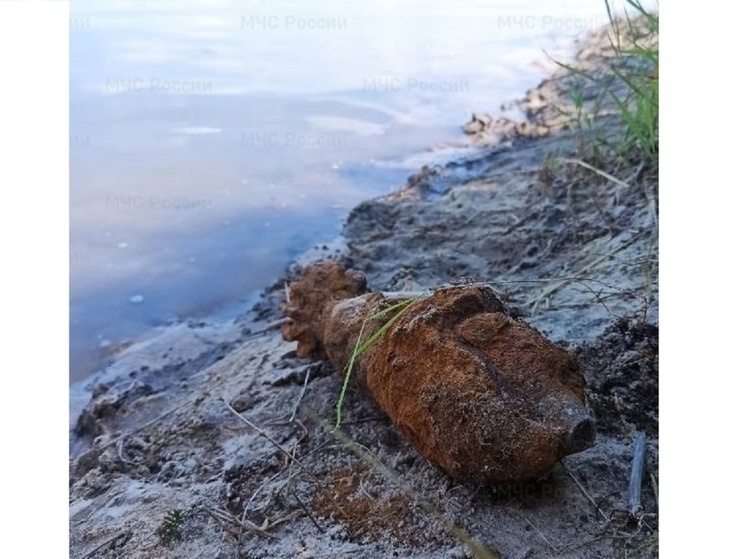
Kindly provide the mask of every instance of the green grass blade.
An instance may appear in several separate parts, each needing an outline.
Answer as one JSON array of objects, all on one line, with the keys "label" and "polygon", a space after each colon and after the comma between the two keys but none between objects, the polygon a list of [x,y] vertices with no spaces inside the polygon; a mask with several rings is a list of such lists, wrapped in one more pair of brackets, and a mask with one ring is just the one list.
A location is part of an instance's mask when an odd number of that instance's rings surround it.
[{"label": "green grass blade", "polygon": [[[336,416],[335,431],[341,425],[342,417],[342,408],[344,400],[356,359],[383,335],[419,298],[402,301],[396,304],[381,310],[366,318],[361,326],[354,349],[345,369],[345,375],[338,399],[335,409]],[[370,321],[379,319],[397,310],[399,311],[393,316],[387,322],[373,333],[370,337],[363,341],[362,338],[365,328]]]}]

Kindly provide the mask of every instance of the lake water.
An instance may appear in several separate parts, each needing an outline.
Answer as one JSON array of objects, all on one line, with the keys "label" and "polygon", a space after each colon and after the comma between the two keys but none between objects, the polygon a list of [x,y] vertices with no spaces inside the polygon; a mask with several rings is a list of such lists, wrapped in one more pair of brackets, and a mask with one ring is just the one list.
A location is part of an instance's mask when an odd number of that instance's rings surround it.
[{"label": "lake water", "polygon": [[275,279],[293,258],[318,242],[335,238],[349,209],[362,200],[394,190],[424,162],[446,156],[469,144],[459,128],[476,110],[497,113],[500,104],[517,97],[536,84],[553,67],[543,51],[562,56],[571,52],[571,39],[607,21],[603,0],[541,1],[432,0],[326,1],[202,0],[90,1],[72,0],[70,12],[70,307],[71,380],[79,379],[102,365],[107,345],[146,335],[149,329],[179,319],[249,306],[258,291]]}]

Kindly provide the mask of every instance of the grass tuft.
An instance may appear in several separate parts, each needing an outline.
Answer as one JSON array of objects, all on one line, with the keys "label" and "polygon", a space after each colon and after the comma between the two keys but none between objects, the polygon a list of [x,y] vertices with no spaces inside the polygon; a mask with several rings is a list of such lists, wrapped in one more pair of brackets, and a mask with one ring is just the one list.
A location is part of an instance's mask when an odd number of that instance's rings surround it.
[{"label": "grass tuft", "polygon": [[185,517],[184,513],[178,509],[175,509],[168,511],[157,531],[157,533],[163,542],[169,544],[176,540],[180,540],[182,537],[182,530]]},{"label": "grass tuft", "polygon": [[[657,176],[658,162],[658,142],[659,90],[658,86],[659,56],[658,43],[659,13],[646,9],[639,0],[625,0],[624,16],[614,17],[609,0],[604,0],[610,23],[608,39],[612,54],[607,72],[599,73],[555,60],[553,61],[578,79],[578,85],[570,94],[574,114],[569,115],[579,133],[579,155],[590,164],[611,172],[620,167],[628,168],[642,165]],[[621,118],[622,133],[597,125],[598,118],[608,112],[608,106]],[[587,106],[583,85],[591,84],[599,93]]]}]

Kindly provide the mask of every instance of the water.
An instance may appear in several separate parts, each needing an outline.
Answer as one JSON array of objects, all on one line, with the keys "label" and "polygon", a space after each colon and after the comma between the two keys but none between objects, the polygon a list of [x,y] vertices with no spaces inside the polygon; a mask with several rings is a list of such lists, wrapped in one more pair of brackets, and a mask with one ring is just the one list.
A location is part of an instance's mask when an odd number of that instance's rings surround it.
[{"label": "water", "polygon": [[71,1],[70,70],[70,181],[71,379],[81,378],[101,365],[105,345],[145,335],[150,328],[188,316],[207,316],[222,308],[248,306],[256,292],[273,280],[292,258],[318,242],[335,237],[348,210],[361,200],[395,190],[422,161],[466,143],[459,126],[475,111],[492,111],[536,84],[552,66],[542,51],[568,53],[571,39],[607,20],[602,0],[520,2],[429,0],[340,1],[162,0],[104,2],[75,0]]}]

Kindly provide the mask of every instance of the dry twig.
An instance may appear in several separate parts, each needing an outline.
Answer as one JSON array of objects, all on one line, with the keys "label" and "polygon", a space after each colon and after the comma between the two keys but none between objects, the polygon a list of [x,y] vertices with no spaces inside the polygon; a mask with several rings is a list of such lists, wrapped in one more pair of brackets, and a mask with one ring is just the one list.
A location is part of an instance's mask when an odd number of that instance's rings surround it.
[{"label": "dry twig", "polygon": [[559,160],[565,163],[578,165],[591,171],[616,184],[625,188],[630,188],[630,185],[603,171],[581,160],[577,159],[563,158],[559,158]]},{"label": "dry twig", "polygon": [[301,402],[305,394],[309,380],[310,375],[312,368],[310,364],[306,369],[306,373],[304,383],[301,391],[297,400],[289,421],[292,423],[295,419],[298,410]]},{"label": "dry twig", "polygon": [[645,463],[646,437],[644,432],[638,432],[635,443],[632,466],[628,492],[628,510],[631,516],[635,518],[639,518],[642,511],[641,497],[642,485]]},{"label": "dry twig", "polygon": [[205,506],[204,511],[219,523],[222,526],[227,523],[239,528],[240,531],[245,527],[257,535],[271,539],[280,539],[276,536],[266,531],[277,524],[275,523],[270,524],[266,519],[262,526],[258,526],[252,522],[246,519],[240,521],[228,512],[218,509]]},{"label": "dry twig", "polygon": [[579,481],[570,470],[563,462],[565,470],[581,491],[586,498],[602,516],[606,522],[610,521],[609,517],[602,510],[592,497],[586,490]]},{"label": "dry twig", "polygon": [[297,464],[298,467],[315,479],[317,479],[316,475],[305,467],[303,464],[298,461],[294,455],[289,452],[266,432],[266,431],[246,418],[233,408],[224,398],[223,401],[228,408],[233,414],[267,440],[293,463]]},{"label": "dry twig", "polygon": [[[579,270],[578,275],[583,274],[592,269],[600,263],[606,260],[615,254],[623,250],[635,242],[642,233],[635,235],[628,240],[617,247],[609,253],[601,256]],[[545,291],[528,303],[534,313],[540,302],[561,289],[571,282],[578,281],[574,278],[572,279],[558,280],[558,283]]]},{"label": "dry twig", "polygon": [[313,516],[306,506],[302,502],[295,491],[291,489],[291,493],[300,507],[304,513],[310,520],[314,525],[320,533],[324,533],[324,531]]},{"label": "dry twig", "polygon": [[104,542],[82,556],[82,559],[87,559],[94,556],[97,552],[114,543],[120,539],[125,538],[129,539],[132,535],[131,530],[126,532],[122,532],[104,541]]}]

